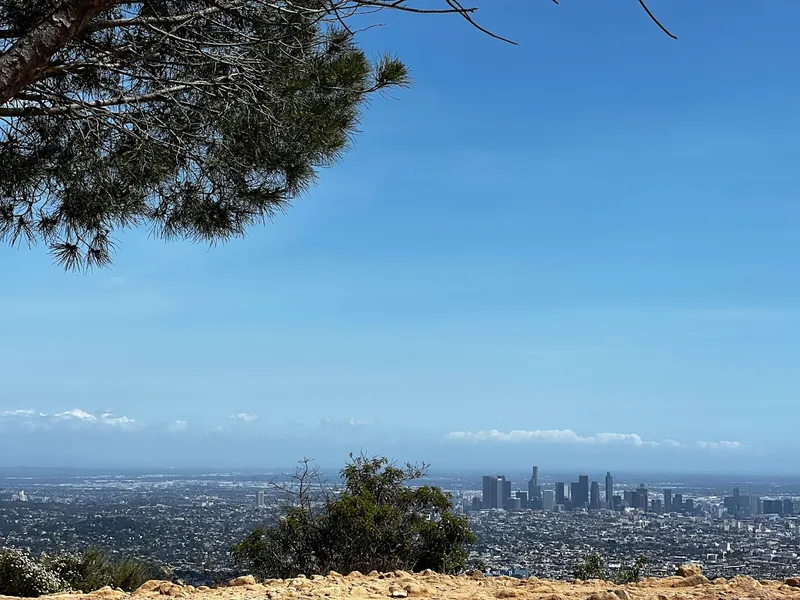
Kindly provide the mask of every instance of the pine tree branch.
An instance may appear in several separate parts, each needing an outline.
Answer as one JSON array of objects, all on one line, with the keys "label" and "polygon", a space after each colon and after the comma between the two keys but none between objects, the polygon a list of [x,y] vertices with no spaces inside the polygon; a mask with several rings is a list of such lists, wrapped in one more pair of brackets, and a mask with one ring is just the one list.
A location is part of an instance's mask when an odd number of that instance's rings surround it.
[{"label": "pine tree branch", "polygon": [[128,96],[112,99],[87,102],[75,102],[59,106],[45,107],[0,107],[0,117],[24,117],[45,115],[50,116],[62,115],[77,112],[126,105],[134,105],[152,101],[165,100],[173,100],[172,95],[190,89],[214,87],[232,80],[232,76],[226,76],[210,81],[196,81],[173,86],[156,92],[132,96]]},{"label": "pine tree branch", "polygon": [[0,105],[5,104],[27,85],[35,80],[40,70],[45,67],[53,55],[71,41],[93,17],[113,6],[113,0],[70,0],[56,9],[15,42],[9,49],[0,56]]}]

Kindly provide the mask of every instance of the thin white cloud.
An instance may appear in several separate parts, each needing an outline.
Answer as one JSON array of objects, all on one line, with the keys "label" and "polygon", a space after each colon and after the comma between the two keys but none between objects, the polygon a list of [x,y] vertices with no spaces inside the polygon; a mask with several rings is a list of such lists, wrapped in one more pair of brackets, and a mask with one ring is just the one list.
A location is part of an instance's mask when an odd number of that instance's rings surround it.
[{"label": "thin white cloud", "polygon": [[737,441],[722,440],[715,442],[699,441],[695,443],[698,448],[709,450],[736,450],[744,448],[744,445]]},{"label": "thin white cloud", "polygon": [[[631,433],[618,433],[606,432],[589,435],[580,435],[570,429],[554,430],[514,430],[505,432],[494,429],[477,431],[456,431],[446,434],[447,439],[453,441],[476,443],[544,443],[590,445],[624,445],[638,447],[684,448],[688,445],[670,438],[662,441],[645,440],[639,434]],[[745,447],[738,441],[720,441],[718,442],[694,442],[693,447],[705,450],[733,450]]]},{"label": "thin white cloud", "polygon": [[54,418],[58,420],[75,420],[85,422],[97,422],[99,417],[77,408],[74,409],[55,414]]},{"label": "thin white cloud", "polygon": [[28,409],[15,409],[13,410],[8,410],[0,411],[0,418],[28,417],[33,417],[37,415],[37,411]]},{"label": "thin white cloud", "polygon": [[365,427],[373,425],[375,423],[370,419],[363,419],[351,418],[346,422],[352,427]]},{"label": "thin white cloud", "polygon": [[135,424],[135,420],[124,416],[120,416],[113,414],[115,413],[107,412],[100,415],[100,421],[105,424],[113,426],[129,426]]},{"label": "thin white cloud", "polygon": [[633,433],[626,434],[616,433],[600,433],[594,436],[598,443],[615,443],[628,444],[636,446],[656,446],[660,443],[653,441],[646,441],[642,439],[640,435]]},{"label": "thin white cloud", "polygon": [[245,412],[241,412],[233,415],[229,418],[236,420],[247,422],[252,422],[258,419],[260,417],[255,414]]},{"label": "thin white cloud", "polygon": [[90,413],[80,408],[75,408],[65,411],[49,414],[29,409],[19,409],[7,410],[0,412],[0,421],[13,419],[17,422],[21,422],[23,427],[27,429],[37,429],[61,426],[78,425],[102,427],[102,426],[123,428],[132,426],[137,423],[134,419],[107,411],[98,415]]},{"label": "thin white cloud", "polygon": [[183,420],[177,420],[169,425],[168,430],[172,432],[182,432],[188,430],[189,426],[187,421]]}]

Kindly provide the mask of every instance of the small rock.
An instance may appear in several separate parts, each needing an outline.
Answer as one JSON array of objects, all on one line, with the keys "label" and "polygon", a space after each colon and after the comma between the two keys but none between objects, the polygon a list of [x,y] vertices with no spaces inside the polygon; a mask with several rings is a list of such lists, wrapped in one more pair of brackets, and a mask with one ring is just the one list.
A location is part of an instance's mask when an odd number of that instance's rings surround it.
[{"label": "small rock", "polygon": [[405,584],[404,588],[408,596],[421,596],[430,595],[430,590],[426,587],[416,583],[410,583],[406,585]]},{"label": "small rock", "polygon": [[681,587],[690,587],[702,585],[709,583],[709,579],[700,574],[695,574],[697,575],[687,576],[682,580],[676,583],[676,586]]},{"label": "small rock", "polygon": [[125,596],[127,595],[123,590],[119,589],[114,589],[109,586],[105,586],[101,588],[90,593],[90,596],[94,598],[100,598],[104,600],[112,600],[121,596]]},{"label": "small rock", "polygon": [[702,570],[699,565],[691,564],[686,564],[678,567],[675,575],[682,577],[691,577],[697,575],[702,575]]},{"label": "small rock", "polygon": [[228,582],[228,586],[234,587],[239,586],[252,585],[256,585],[256,578],[252,575],[245,575],[247,576],[242,576],[232,579]]},{"label": "small rock", "polygon": [[404,598],[408,596],[408,592],[405,589],[401,588],[390,588],[390,597],[395,598]]},{"label": "small rock", "polygon": [[741,576],[736,576],[729,580],[729,584],[736,587],[740,587],[751,588],[760,587],[760,585],[754,578],[747,576],[743,576],[739,575]]},{"label": "small rock", "polygon": [[633,600],[633,596],[626,590],[622,588],[614,589],[613,592],[620,600]]},{"label": "small rock", "polygon": [[151,592],[156,591],[162,584],[171,582],[163,580],[148,580],[133,592],[135,594]]},{"label": "small rock", "polygon": [[602,591],[598,592],[594,592],[589,596],[588,600],[619,600],[617,596],[614,593],[606,591]]},{"label": "small rock", "polygon": [[153,591],[156,591],[162,594],[166,594],[170,588],[175,584],[171,582],[166,581],[162,583]]}]

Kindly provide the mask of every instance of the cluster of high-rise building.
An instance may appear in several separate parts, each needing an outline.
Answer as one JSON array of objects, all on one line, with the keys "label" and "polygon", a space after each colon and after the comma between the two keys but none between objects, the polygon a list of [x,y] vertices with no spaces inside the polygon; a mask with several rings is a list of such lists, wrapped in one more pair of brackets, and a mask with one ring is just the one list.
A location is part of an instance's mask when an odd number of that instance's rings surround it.
[{"label": "cluster of high-rise building", "polygon": [[598,510],[603,509],[619,511],[627,509],[636,509],[646,512],[660,513],[664,512],[693,513],[695,504],[691,498],[684,499],[680,493],[673,494],[673,490],[665,489],[660,497],[651,497],[650,492],[644,484],[633,490],[624,490],[622,494],[615,494],[613,476],[607,471],[603,484],[602,493],[599,481],[590,482],[587,474],[580,474],[575,482],[555,482],[554,489],[543,489],[539,477],[539,466],[533,466],[532,475],[525,490],[512,491],[512,483],[503,475],[486,475],[482,477],[482,498],[473,497],[472,510],[499,508],[507,510]]},{"label": "cluster of high-rise building", "polygon": [[742,519],[758,515],[769,515],[790,516],[794,515],[794,504],[793,500],[789,498],[773,499],[763,499],[754,495],[741,495],[739,488],[734,488],[732,496],[725,497],[723,501],[723,505],[726,516],[732,517],[736,519]]}]

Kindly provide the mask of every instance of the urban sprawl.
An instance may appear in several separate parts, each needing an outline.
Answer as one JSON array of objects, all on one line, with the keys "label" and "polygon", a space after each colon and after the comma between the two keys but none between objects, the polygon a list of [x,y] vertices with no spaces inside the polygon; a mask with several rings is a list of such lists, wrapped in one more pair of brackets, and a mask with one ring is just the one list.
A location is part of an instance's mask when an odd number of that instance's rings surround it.
[{"label": "urban sprawl", "polygon": [[[800,518],[794,515],[800,482],[789,479],[700,477],[667,478],[655,476],[599,477],[593,482],[586,474],[569,483],[569,477],[540,477],[538,467],[531,473],[516,476],[525,489],[516,490],[511,477],[442,472],[421,482],[451,491],[456,507],[467,515],[477,538],[470,558],[485,565],[487,574],[571,579],[573,567],[591,553],[599,553],[610,568],[643,555],[649,559],[651,575],[668,575],[679,563],[698,562],[710,577],[748,574],[765,580],[800,574]],[[0,546],[25,548],[36,553],[101,547],[117,555],[141,558],[167,567],[189,584],[212,583],[239,574],[230,557],[230,547],[255,528],[273,523],[286,499],[274,482],[276,474],[224,473],[4,476],[0,471]]]}]

